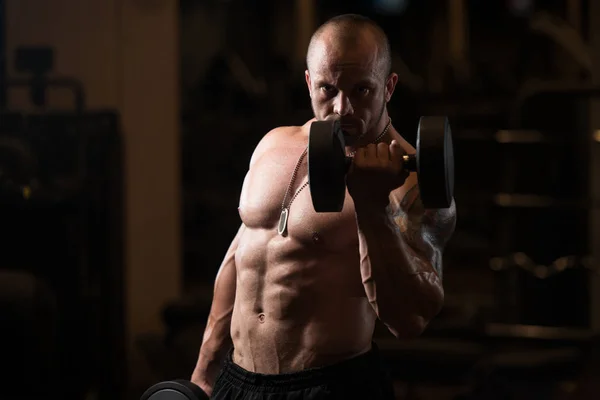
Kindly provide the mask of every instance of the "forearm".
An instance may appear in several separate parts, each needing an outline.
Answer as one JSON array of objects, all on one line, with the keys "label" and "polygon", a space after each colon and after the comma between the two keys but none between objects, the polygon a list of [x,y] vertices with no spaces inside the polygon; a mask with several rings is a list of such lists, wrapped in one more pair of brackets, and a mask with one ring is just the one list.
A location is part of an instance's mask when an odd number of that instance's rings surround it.
[{"label": "forearm", "polygon": [[196,366],[192,375],[192,381],[198,385],[209,394],[211,392],[226,356],[232,345],[232,340],[230,334],[231,318],[229,314],[218,318],[210,316],[203,337],[202,345],[201,345]]},{"label": "forearm", "polygon": [[443,302],[443,290],[441,280],[431,265],[421,257],[416,256],[397,231],[391,218],[383,212],[377,213],[373,212],[363,213],[357,212],[358,232],[361,262],[360,266],[363,283],[368,298],[379,318],[396,336],[413,336],[419,334],[431,318],[437,314]]},{"label": "forearm", "polygon": [[401,202],[397,201],[391,195],[389,203],[376,205],[362,202],[355,203],[357,219],[360,254],[360,265],[363,282],[367,296],[378,316],[396,336],[412,336],[420,334],[427,324],[441,309],[444,298],[441,261],[443,248],[454,228],[455,220],[454,203],[450,210],[426,211],[421,206],[417,190],[410,191]]},{"label": "forearm", "polygon": [[237,275],[235,261],[235,253],[240,239],[244,231],[244,225],[241,225],[238,232],[226,254],[215,281],[213,299],[210,312],[199,353],[197,363],[191,380],[210,395],[214,384],[228,351],[232,347],[231,330],[231,322],[235,301]]}]

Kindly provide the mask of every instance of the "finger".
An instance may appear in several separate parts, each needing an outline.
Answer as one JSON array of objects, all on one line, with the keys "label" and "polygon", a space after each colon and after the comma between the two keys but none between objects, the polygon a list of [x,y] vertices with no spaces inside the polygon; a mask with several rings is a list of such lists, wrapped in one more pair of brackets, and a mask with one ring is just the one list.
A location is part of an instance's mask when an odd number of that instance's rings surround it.
[{"label": "finger", "polygon": [[401,159],[405,152],[402,147],[398,142],[396,139],[392,140],[389,146],[389,148],[390,156],[392,160]]},{"label": "finger", "polygon": [[405,153],[403,149],[400,145],[397,140],[392,140],[391,144],[389,145],[390,159],[395,168],[398,172],[402,171],[403,167],[403,157]]},{"label": "finger", "polygon": [[367,159],[371,161],[375,161],[377,158],[377,146],[373,144],[368,144],[370,145],[366,146],[365,153]]},{"label": "finger", "polygon": [[364,160],[365,156],[365,148],[360,147],[355,149],[353,159],[356,164],[356,162],[360,163]]},{"label": "finger", "polygon": [[383,160],[387,162],[390,158],[389,146],[386,143],[382,142],[378,143],[376,147],[377,151],[377,158]]}]

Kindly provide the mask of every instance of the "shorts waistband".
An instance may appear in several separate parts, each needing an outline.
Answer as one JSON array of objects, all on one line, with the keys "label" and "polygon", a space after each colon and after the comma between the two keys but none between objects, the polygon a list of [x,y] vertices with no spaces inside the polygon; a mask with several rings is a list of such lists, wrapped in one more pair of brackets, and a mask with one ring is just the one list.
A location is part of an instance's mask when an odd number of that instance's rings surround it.
[{"label": "shorts waistband", "polygon": [[248,390],[263,390],[274,391],[297,390],[323,385],[338,381],[346,381],[355,376],[363,376],[368,373],[378,375],[379,357],[379,350],[374,342],[371,349],[363,354],[333,364],[290,373],[274,374],[264,374],[256,373],[246,370],[233,362],[233,348],[229,351],[221,373],[221,378],[238,386],[242,386]]}]

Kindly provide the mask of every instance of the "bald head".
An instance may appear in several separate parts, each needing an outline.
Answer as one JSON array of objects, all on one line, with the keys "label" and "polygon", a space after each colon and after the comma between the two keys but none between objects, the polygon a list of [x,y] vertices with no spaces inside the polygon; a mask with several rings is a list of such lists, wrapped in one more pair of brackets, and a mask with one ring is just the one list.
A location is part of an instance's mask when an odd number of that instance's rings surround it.
[{"label": "bald head", "polygon": [[374,52],[378,60],[377,64],[383,77],[387,77],[391,72],[391,53],[389,41],[385,33],[375,22],[368,18],[357,14],[345,14],[331,18],[327,21],[316,30],[312,37],[308,48],[306,60],[308,70],[310,71],[315,59],[332,49],[351,50]]}]

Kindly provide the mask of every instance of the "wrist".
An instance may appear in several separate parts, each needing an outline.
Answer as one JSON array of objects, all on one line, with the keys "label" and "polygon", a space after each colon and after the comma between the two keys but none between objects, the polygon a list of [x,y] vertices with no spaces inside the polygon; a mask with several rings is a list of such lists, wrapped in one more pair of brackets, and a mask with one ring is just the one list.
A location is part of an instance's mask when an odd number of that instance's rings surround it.
[{"label": "wrist", "polygon": [[372,195],[368,196],[353,196],[354,208],[357,214],[382,214],[387,213],[387,209],[390,203],[389,196],[377,196]]},{"label": "wrist", "polygon": [[192,383],[196,385],[201,389],[209,396],[212,394],[213,389],[213,385],[209,383],[205,377],[198,373],[194,372],[190,380]]}]

